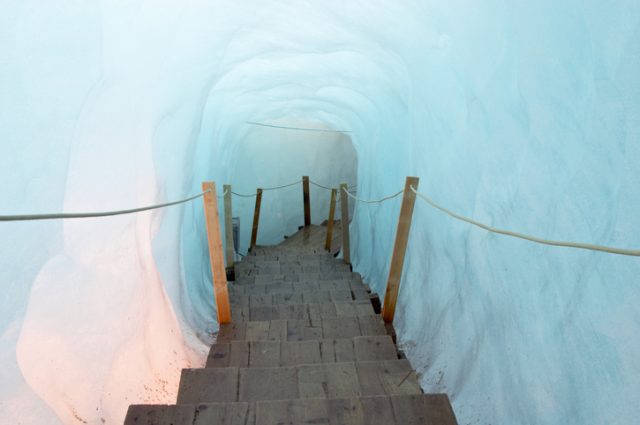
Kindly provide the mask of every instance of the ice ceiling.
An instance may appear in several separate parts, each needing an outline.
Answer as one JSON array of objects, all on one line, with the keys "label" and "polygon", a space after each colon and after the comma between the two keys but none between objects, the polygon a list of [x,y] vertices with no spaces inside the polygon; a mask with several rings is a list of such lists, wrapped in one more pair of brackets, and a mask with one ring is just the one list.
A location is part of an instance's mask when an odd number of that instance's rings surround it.
[{"label": "ice ceiling", "polygon": [[[4,0],[0,5],[0,214],[117,209],[176,199],[197,192],[202,179],[247,189],[290,182],[305,172],[325,184],[357,179],[359,195],[374,198],[398,191],[407,175],[420,176],[422,190],[446,206],[485,222],[541,236],[640,248],[640,4],[636,1],[363,1],[150,1]],[[640,262],[635,258],[538,246],[469,228],[418,203],[395,325],[426,392],[448,392],[460,423],[500,424],[635,423],[640,413]],[[201,363],[215,326],[200,203],[187,206],[111,219],[0,224],[0,423],[120,424],[130,402],[173,402],[180,369]],[[352,225],[354,266],[380,294],[384,288],[398,205],[391,203],[381,207],[357,206]],[[249,121],[349,130],[348,135],[293,133],[255,128]],[[267,238],[282,234],[297,218],[283,206],[285,196],[271,200],[280,224],[265,224]],[[235,203],[239,215],[252,206]]]}]

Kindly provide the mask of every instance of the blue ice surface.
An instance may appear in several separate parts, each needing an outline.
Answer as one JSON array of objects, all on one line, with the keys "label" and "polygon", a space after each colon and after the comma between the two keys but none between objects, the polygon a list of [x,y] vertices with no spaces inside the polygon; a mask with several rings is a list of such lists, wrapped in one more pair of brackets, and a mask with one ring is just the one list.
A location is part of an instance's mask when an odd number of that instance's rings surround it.
[{"label": "blue ice surface", "polygon": [[[640,3],[633,1],[500,2],[484,1],[277,2],[134,2],[100,4],[9,0],[0,5],[0,141],[0,181],[4,181],[0,214],[127,207],[175,199],[197,192],[203,179],[232,184],[239,193],[289,182],[306,173],[321,184],[357,183],[359,197],[378,198],[400,190],[407,175],[420,176],[420,190],[448,208],[489,224],[550,238],[639,248],[640,221]],[[426,392],[448,392],[460,423],[551,424],[635,423],[640,415],[640,295],[638,258],[542,246],[487,233],[451,219],[418,200],[394,325]],[[87,421],[122,421],[132,383],[119,385],[120,390],[106,394],[105,386],[116,375],[108,370],[121,349],[148,335],[126,320],[122,329],[106,331],[95,310],[135,316],[156,312],[179,323],[186,349],[203,350],[216,328],[201,201],[156,214],[83,224],[52,222],[0,225],[0,357],[7,366],[0,373],[0,422],[14,422],[17,411],[34,411],[31,423],[72,422],[72,411]],[[400,201],[396,199],[380,206],[356,205],[351,227],[353,264],[378,293],[383,294]],[[265,194],[260,243],[276,243],[302,222],[300,189]],[[87,386],[68,387],[65,370],[53,366],[44,371],[26,357],[39,331],[52,337],[39,343],[50,365],[66,365],[56,341],[77,357],[75,373],[86,378]],[[150,339],[135,368],[163,374],[171,350],[158,339]],[[253,208],[252,199],[234,198],[234,210],[241,219],[241,253],[246,251]],[[259,128],[246,121],[351,131],[342,135]],[[88,352],[87,334],[69,323],[104,332],[106,344],[99,353]],[[169,302],[130,303],[138,293],[151,293],[160,281]],[[314,223],[324,220],[328,196],[313,188]],[[52,274],[55,264],[70,264],[68,271]],[[153,331],[167,338],[173,330],[156,327]],[[105,291],[108,280],[127,283]],[[59,283],[59,296],[45,288]],[[99,258],[111,260],[106,271]]]}]

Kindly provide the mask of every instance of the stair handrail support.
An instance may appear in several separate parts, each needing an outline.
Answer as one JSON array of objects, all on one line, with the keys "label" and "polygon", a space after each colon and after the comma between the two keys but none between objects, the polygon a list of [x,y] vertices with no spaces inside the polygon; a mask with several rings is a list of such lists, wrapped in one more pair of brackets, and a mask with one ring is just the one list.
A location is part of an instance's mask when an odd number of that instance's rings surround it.
[{"label": "stair handrail support", "polygon": [[205,193],[204,198],[204,209],[209,253],[212,275],[212,280],[214,296],[217,309],[218,322],[221,324],[226,324],[231,322],[231,310],[229,298],[221,235],[220,219],[218,209],[216,187],[214,182],[202,182],[202,188]]},{"label": "stair handrail support", "polygon": [[419,177],[407,177],[406,179],[397,229],[386,288],[382,313],[383,318],[386,323],[392,323],[394,318],[399,288],[401,282],[406,250],[408,243],[414,208],[416,198],[416,194],[411,188],[418,189],[419,181]]}]

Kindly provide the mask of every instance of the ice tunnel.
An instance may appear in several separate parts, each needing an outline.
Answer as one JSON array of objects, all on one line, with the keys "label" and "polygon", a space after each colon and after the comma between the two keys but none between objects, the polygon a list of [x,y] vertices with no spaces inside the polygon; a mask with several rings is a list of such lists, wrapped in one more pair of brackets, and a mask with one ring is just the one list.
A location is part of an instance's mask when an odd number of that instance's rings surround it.
[{"label": "ice tunnel", "polygon": [[[552,239],[640,250],[640,3],[632,0],[529,2],[398,0],[362,1],[140,1],[4,0],[0,5],[0,215],[116,210],[168,202],[199,193],[202,180],[232,185],[239,194],[287,184],[305,174],[324,186],[348,182],[363,199],[379,199],[402,188],[406,176],[420,176],[420,191],[453,211],[487,224]],[[481,230],[417,201],[394,325],[424,391],[448,393],[460,424],[630,424],[640,416],[640,259],[632,256],[542,245]],[[201,199],[181,206],[107,218],[0,222],[0,424],[121,424],[131,403],[173,403],[181,369],[202,365],[217,328]],[[380,204],[355,204],[350,225],[352,266],[377,293],[384,294],[400,199]],[[275,243],[298,228],[302,211],[290,206],[300,189],[266,194],[261,243]],[[233,203],[240,221],[240,253],[246,252],[253,204],[237,197]],[[328,200],[312,191],[314,223],[323,220]]]}]

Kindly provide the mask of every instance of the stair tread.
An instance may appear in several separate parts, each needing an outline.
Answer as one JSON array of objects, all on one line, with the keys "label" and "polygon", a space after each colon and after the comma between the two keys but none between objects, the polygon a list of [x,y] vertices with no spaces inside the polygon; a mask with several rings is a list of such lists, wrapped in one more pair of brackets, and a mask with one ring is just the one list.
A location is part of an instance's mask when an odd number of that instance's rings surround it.
[{"label": "stair tread", "polygon": [[382,335],[380,336],[362,336],[349,339],[334,339],[299,341],[249,341],[243,340],[226,343],[217,343],[212,346],[208,356],[206,367],[263,367],[290,366],[304,364],[327,363],[354,361],[392,360],[398,358],[396,348],[390,336]]},{"label": "stair tread", "polygon": [[372,425],[382,423],[386,425],[457,425],[456,419],[446,394],[418,394],[414,395],[370,396],[344,398],[314,399],[297,399],[248,402],[207,403],[176,405],[130,405],[125,421],[125,425],[266,425],[301,424],[356,425]]},{"label": "stair tread", "polygon": [[242,368],[237,367],[194,369],[183,369],[181,377],[177,404],[189,404],[207,402],[254,401],[265,400],[281,400],[303,398],[345,398],[362,396],[412,394],[421,394],[421,390],[410,364],[407,360],[390,360],[309,364],[295,366]]},{"label": "stair tread", "polygon": [[268,305],[259,305],[252,307],[243,307],[237,306],[232,309],[232,320],[235,322],[254,321],[283,320],[293,319],[298,320],[306,320],[312,323],[324,318],[367,316],[376,314],[369,299],[353,301],[318,303],[292,304]]},{"label": "stair tread", "polygon": [[234,322],[220,326],[217,342],[221,343],[239,340],[257,341],[262,340],[272,340],[295,341],[329,339],[353,338],[359,336],[386,335],[387,331],[380,317],[372,314],[368,316],[325,318],[311,322],[307,320],[278,320]]}]

